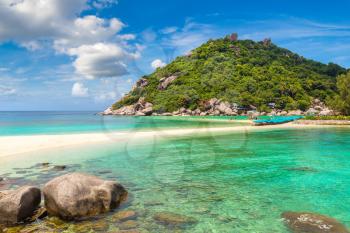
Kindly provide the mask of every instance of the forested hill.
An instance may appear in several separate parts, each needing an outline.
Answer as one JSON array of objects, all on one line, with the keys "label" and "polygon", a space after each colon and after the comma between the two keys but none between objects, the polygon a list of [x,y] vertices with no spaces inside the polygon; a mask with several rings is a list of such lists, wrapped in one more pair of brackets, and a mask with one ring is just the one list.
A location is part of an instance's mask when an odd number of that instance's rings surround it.
[{"label": "forested hill", "polygon": [[274,45],[269,39],[259,42],[248,40],[238,40],[232,35],[222,39],[211,40],[192,51],[189,55],[178,57],[164,68],[159,68],[152,74],[142,77],[127,95],[113,105],[113,110],[136,103],[142,96],[146,102],[153,104],[153,111],[161,113],[174,111],[182,107],[193,110],[202,108],[205,101],[215,98],[244,107],[256,106],[259,111],[268,111],[268,103],[275,103],[277,109],[289,110],[296,109],[306,110],[314,98],[319,99],[326,102],[336,94],[336,77],[340,74],[346,73],[346,69],[332,63],[327,65],[303,57],[286,49]]}]

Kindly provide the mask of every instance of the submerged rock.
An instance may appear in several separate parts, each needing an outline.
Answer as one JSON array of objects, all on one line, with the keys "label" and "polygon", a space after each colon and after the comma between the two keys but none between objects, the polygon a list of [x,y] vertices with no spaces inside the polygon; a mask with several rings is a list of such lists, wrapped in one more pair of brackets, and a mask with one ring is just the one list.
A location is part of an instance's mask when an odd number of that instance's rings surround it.
[{"label": "submerged rock", "polygon": [[63,219],[70,220],[78,219],[89,216],[92,216],[107,212],[118,207],[121,202],[125,200],[127,196],[127,192],[123,186],[113,181],[106,181],[94,176],[78,173],[71,173],[56,178],[52,180],[45,185],[43,190],[45,202],[45,206],[49,214],[53,216],[57,216]]},{"label": "submerged rock", "polygon": [[109,225],[107,221],[103,219],[100,219],[96,221],[84,221],[73,224],[75,225],[72,227],[73,231],[74,232],[87,232],[85,233],[92,232],[107,232],[109,227]]},{"label": "submerged rock", "polygon": [[340,223],[335,219],[322,215],[314,213],[302,212],[285,212],[281,215],[285,223],[290,230],[295,233],[349,233],[345,226]]},{"label": "submerged rock", "polygon": [[113,221],[122,221],[133,220],[137,218],[137,213],[135,211],[129,210],[123,210],[125,211],[120,211],[113,215],[112,217]]},{"label": "submerged rock", "polygon": [[0,192],[0,224],[12,225],[17,223],[22,222],[34,215],[35,210],[37,209],[41,201],[41,192],[38,188],[30,186],[25,186],[15,190],[11,190]]},{"label": "submerged rock", "polygon": [[55,171],[62,171],[66,169],[68,167],[65,165],[55,165],[52,169]]},{"label": "submerged rock", "polygon": [[317,172],[317,170],[313,168],[309,167],[290,167],[292,168],[287,168],[284,170],[293,171],[297,171],[312,172]]},{"label": "submerged rock", "polygon": [[126,221],[122,223],[119,226],[118,224],[118,228],[120,228],[122,230],[128,230],[132,229],[137,228],[139,224],[134,220],[129,220],[127,221]]},{"label": "submerged rock", "polygon": [[182,226],[196,224],[197,222],[197,220],[191,217],[184,216],[179,214],[168,212],[160,212],[156,214],[153,217],[156,221],[164,225],[175,226]]}]

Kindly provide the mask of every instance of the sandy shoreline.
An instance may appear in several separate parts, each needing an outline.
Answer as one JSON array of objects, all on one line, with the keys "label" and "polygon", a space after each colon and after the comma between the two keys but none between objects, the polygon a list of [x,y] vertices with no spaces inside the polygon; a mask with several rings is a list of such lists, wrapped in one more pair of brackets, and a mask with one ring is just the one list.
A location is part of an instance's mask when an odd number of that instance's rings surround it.
[{"label": "sandy shoreline", "polygon": [[110,132],[75,134],[49,135],[10,136],[0,136],[0,157],[9,156],[24,153],[37,151],[39,150],[55,148],[57,149],[70,146],[106,142],[110,141],[115,142],[126,141],[131,138],[136,136],[141,140],[144,138],[156,137],[158,136],[163,138],[169,136],[183,136],[192,134],[213,133],[226,133],[248,131],[259,131],[279,129],[301,129],[325,127],[335,127],[337,126],[308,125],[288,123],[289,124],[264,126],[239,126],[215,128],[199,128],[177,129],[168,129],[153,131]]}]

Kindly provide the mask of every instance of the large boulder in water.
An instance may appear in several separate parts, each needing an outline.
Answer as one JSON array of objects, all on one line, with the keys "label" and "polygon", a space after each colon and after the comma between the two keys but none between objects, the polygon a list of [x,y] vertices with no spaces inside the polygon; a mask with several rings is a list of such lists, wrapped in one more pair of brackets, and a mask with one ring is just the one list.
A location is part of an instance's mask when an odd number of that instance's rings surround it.
[{"label": "large boulder in water", "polygon": [[349,233],[345,226],[340,223],[335,219],[322,215],[313,213],[303,212],[285,212],[281,215],[285,223],[292,232],[299,233]]},{"label": "large boulder in water", "polygon": [[63,219],[68,220],[80,219],[84,217],[92,216],[107,212],[119,206],[120,203],[125,200],[127,196],[127,192],[121,184],[113,181],[106,181],[94,176],[78,173],[71,173],[56,178],[52,180],[45,185],[43,190],[45,202],[45,207],[50,215],[57,216]]},{"label": "large boulder in water", "polygon": [[41,201],[41,192],[38,188],[30,186],[25,186],[15,190],[9,190],[0,192],[0,224],[11,225],[22,222],[34,215],[34,213],[38,207]]}]

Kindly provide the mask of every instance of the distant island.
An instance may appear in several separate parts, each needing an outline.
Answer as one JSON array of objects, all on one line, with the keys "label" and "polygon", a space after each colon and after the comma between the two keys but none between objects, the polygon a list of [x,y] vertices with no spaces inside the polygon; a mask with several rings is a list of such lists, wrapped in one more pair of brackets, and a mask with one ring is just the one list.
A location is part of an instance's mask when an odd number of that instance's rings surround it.
[{"label": "distant island", "polygon": [[135,115],[139,116],[160,115],[189,115],[193,116],[224,115],[232,116],[241,115],[259,116],[264,115],[308,115],[319,116],[350,115],[350,74],[348,70],[334,63],[324,64],[303,57],[286,49],[275,46],[269,38],[259,42],[248,40],[238,40],[238,35],[234,33],[224,38],[209,41],[184,56],[177,57],[173,62],[138,80],[136,84],[129,93],[102,113],[106,115]]}]

